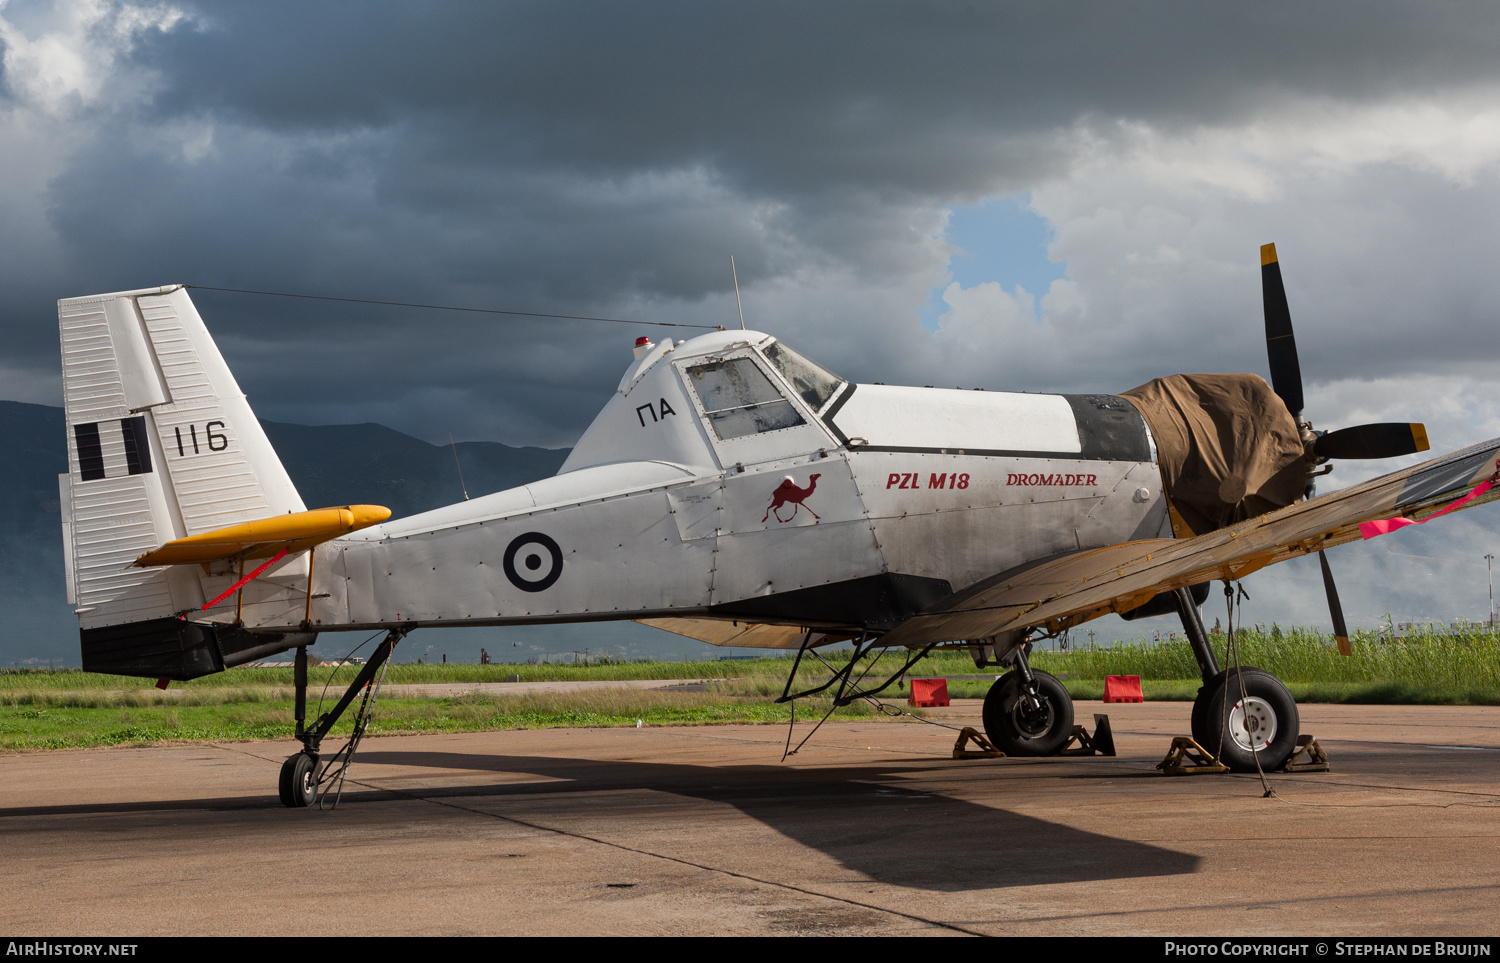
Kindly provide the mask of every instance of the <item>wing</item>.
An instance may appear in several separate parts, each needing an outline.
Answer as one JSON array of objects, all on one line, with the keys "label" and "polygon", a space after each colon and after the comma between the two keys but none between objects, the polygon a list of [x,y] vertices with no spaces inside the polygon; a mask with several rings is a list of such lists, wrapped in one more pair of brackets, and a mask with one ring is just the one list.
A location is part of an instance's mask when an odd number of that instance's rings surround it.
[{"label": "wing", "polygon": [[1058,630],[1113,612],[1129,612],[1161,592],[1217,579],[1236,580],[1268,565],[1359,539],[1359,523],[1395,516],[1421,521],[1451,507],[1466,508],[1500,498],[1500,487],[1490,489],[1458,506],[1477,486],[1500,473],[1500,439],[1493,439],[1429,462],[1303,502],[1190,539],[1137,541],[1071,554],[994,576],[946,599],[933,608],[906,621],[880,639],[881,644],[915,646],[954,640],[982,640],[1010,630],[1037,626]]},{"label": "wing", "polygon": [[[703,618],[653,618],[635,620],[640,623],[717,646],[794,650],[801,647],[808,632],[804,627]],[[812,648],[858,637],[849,634],[814,631],[811,638]]]}]

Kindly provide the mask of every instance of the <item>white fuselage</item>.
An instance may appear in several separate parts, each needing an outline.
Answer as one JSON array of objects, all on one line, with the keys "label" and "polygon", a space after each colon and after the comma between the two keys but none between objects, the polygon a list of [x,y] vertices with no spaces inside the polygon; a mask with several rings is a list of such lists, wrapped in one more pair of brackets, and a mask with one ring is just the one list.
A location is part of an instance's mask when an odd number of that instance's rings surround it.
[{"label": "white fuselage", "polygon": [[647,345],[555,477],[326,540],[312,549],[269,538],[192,561],[147,561],[166,546],[276,528],[275,520],[307,509],[182,285],[60,300],[58,304],[70,470],[58,478],[69,599],[79,620],[83,664],[91,670],[186,679],[309,642],[312,631],[616,619],[727,620],[744,624],[880,633],[976,582],[1053,555],[1170,533],[1150,432],[1131,403],[1109,395],[1048,395],[850,384],[761,332],[717,332],[680,344]]},{"label": "white fuselage", "polygon": [[[841,384],[825,398],[799,388],[765,355],[772,338],[738,330],[655,347],[634,365],[555,477],[367,529],[317,548],[311,621],[320,630],[397,625],[474,625],[668,616],[706,616],[825,627],[879,628],[978,580],[1042,557],[1164,533],[1166,508],[1148,434],[1136,412],[1112,396],[1067,396]],[[302,621],[300,606],[267,601],[248,627],[292,627]]]}]

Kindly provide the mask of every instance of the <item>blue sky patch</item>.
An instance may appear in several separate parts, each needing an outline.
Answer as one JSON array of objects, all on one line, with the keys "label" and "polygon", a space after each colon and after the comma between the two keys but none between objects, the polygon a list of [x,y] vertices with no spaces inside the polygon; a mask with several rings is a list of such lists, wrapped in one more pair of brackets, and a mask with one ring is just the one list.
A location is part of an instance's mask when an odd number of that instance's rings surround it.
[{"label": "blue sky patch", "polygon": [[[986,282],[998,282],[1011,293],[1018,284],[1038,298],[1046,293],[1052,282],[1066,276],[1066,263],[1049,261],[1046,249],[1052,235],[1047,221],[1027,208],[1028,197],[1024,194],[997,198],[977,206],[952,208],[946,233],[947,240],[962,250],[950,257],[948,267],[954,281],[967,288]],[[946,308],[941,296],[946,284],[933,289],[927,301],[919,310],[924,329],[937,330],[937,320]]]}]

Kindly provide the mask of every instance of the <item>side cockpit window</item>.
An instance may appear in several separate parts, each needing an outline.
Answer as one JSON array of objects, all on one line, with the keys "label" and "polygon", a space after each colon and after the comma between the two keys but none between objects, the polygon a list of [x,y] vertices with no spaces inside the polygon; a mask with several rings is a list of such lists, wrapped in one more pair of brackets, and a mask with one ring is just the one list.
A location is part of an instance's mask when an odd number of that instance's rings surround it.
[{"label": "side cockpit window", "polygon": [[686,371],[713,428],[721,440],[797,426],[805,423],[804,419],[757,365],[749,358],[738,358],[691,366]]},{"label": "side cockpit window", "polygon": [[821,411],[843,383],[841,379],[779,342],[773,342],[762,350],[782,376],[811,408],[815,412]]}]

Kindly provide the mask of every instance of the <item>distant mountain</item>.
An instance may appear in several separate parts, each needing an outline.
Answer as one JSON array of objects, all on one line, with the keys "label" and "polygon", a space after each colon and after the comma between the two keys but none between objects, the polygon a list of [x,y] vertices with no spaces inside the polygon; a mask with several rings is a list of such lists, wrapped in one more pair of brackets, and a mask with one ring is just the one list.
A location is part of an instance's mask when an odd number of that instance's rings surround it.
[{"label": "distant mountain", "polygon": [[308,426],[261,421],[266,432],[308,508],[353,504],[385,505],[399,518],[463,500],[465,487],[470,497],[499,491],[555,474],[569,453],[569,449],[516,448],[493,442],[464,442],[451,446],[436,446],[378,424]]},{"label": "distant mountain", "polygon": [[78,664],[78,624],[66,601],[58,481],[57,476],[67,470],[63,408],[0,401],[0,449],[6,456],[0,474],[0,666],[28,659],[55,659],[67,664]]},{"label": "distant mountain", "polygon": [[[517,448],[490,442],[459,442],[457,466],[452,447],[432,445],[378,424],[311,426],[266,422],[261,423],[306,504],[311,508],[357,503],[385,505],[398,518],[462,500],[464,486],[471,497],[520,485],[554,474],[570,452],[566,449]],[[63,408],[0,400],[0,451],[6,455],[0,475],[0,666],[37,660],[78,663],[77,623],[66,601],[57,475],[67,471],[66,436]]]}]

